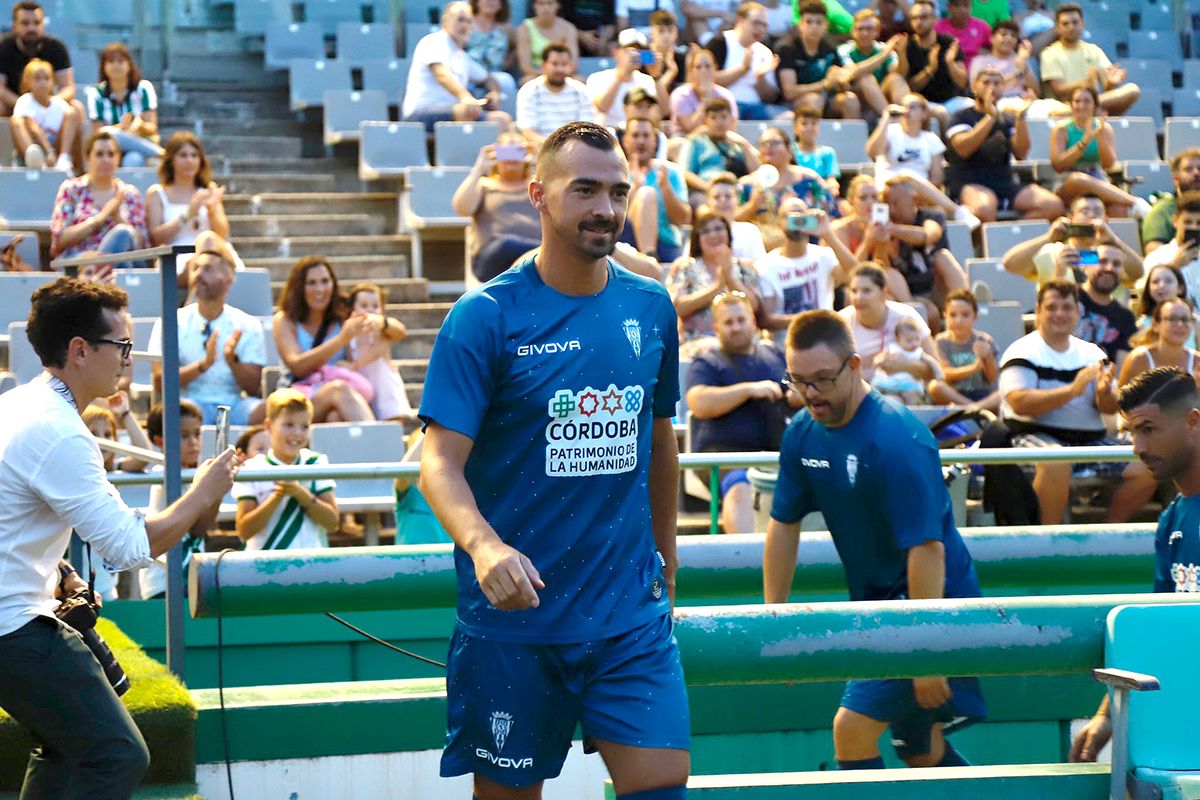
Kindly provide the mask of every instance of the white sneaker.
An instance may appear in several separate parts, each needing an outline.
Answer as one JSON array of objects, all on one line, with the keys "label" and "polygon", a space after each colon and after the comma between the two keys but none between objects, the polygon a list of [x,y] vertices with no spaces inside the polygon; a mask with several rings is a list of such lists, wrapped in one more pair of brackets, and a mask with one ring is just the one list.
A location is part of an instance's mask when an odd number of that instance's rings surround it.
[{"label": "white sneaker", "polygon": [[973,232],[981,226],[981,220],[975,215],[965,206],[959,206],[954,216],[955,221],[961,222],[967,224],[971,231]]},{"label": "white sneaker", "polygon": [[73,174],[74,170],[72,159],[68,154],[60,154],[56,160],[54,168],[69,174]]},{"label": "white sneaker", "polygon": [[36,144],[31,144],[26,150],[24,155],[25,167],[32,169],[44,169],[46,161],[46,155],[42,148]]},{"label": "white sneaker", "polygon": [[1151,205],[1146,199],[1139,197],[1135,197],[1135,201],[1131,208],[1131,212],[1134,217],[1138,219],[1142,219],[1151,211]]},{"label": "white sneaker", "polygon": [[976,281],[971,288],[972,293],[975,297],[977,302],[981,305],[988,305],[992,303],[993,299],[993,295],[990,286],[982,281]]}]

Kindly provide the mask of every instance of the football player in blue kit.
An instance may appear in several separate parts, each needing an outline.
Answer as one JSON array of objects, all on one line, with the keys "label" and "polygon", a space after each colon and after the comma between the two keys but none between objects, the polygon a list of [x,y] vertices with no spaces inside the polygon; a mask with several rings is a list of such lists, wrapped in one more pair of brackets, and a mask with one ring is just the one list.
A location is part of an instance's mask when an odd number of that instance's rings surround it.
[{"label": "football player in blue kit", "polygon": [[[1180,369],[1160,367],[1141,373],[1121,389],[1118,402],[1125,426],[1132,434],[1134,453],[1159,482],[1173,481],[1180,494],[1160,514],[1155,537],[1156,565],[1153,584],[1153,592],[1200,592],[1200,394],[1194,377]],[[1070,761],[1093,762],[1112,734],[1109,712],[1109,697],[1107,693],[1092,720],[1078,732],[1072,743]]]},{"label": "football player in blue kit", "polygon": [[[850,328],[837,313],[811,310],[796,317],[788,328],[786,356],[789,389],[800,392],[807,407],[793,418],[782,440],[779,475],[766,537],[764,557],[764,591],[766,603],[786,603],[795,570],[801,519],[811,511],[822,512],[844,567],[850,598],[856,601],[977,597],[981,593],[970,556],[957,530],[933,434],[902,405],[879,394],[864,381]],[[852,680],[847,683],[833,726],[835,755],[840,769],[884,768],[877,741],[889,726],[897,754],[911,767],[967,765],[944,736],[987,716],[977,677],[925,677],[908,680]]]},{"label": "football player in blue kit", "polygon": [[620,268],[608,258],[624,224],[632,186],[626,160],[607,128],[579,121],[557,129],[543,142],[529,198],[542,217],[541,249],[455,303],[437,336],[419,412],[427,427],[419,486],[454,541],[458,586],[457,620],[448,658],[448,733],[440,769],[443,777],[472,773],[478,800],[540,798],[542,782],[559,774],[577,724],[581,724],[586,748],[599,750],[621,800],[680,800],[690,771],[688,704],[671,615],[677,559],[675,539],[679,457],[671,419],[679,396],[677,318],[663,286]]}]

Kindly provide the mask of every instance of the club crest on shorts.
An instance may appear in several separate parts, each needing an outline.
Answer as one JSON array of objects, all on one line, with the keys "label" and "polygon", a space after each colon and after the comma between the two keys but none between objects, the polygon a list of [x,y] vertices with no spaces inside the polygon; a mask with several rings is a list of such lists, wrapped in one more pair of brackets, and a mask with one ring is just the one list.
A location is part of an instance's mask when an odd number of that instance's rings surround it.
[{"label": "club crest on shorts", "polygon": [[623,322],[623,327],[626,337],[630,344],[634,352],[636,358],[640,358],[641,346],[641,335],[640,322],[635,319],[628,319]]},{"label": "club crest on shorts", "polygon": [[506,712],[496,711],[492,713],[490,720],[491,724],[491,730],[496,747],[497,754],[502,751],[513,724],[513,715]]},{"label": "club crest on shorts", "polygon": [[853,454],[849,454],[846,458],[846,467],[848,479],[851,486],[855,486],[857,477],[858,467],[858,460],[857,456]]}]

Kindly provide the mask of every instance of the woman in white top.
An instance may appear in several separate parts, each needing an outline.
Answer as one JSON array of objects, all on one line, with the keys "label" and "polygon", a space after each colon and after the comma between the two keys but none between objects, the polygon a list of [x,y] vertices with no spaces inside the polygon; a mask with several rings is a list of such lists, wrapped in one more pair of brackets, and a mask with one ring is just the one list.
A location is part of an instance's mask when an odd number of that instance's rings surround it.
[{"label": "woman in white top", "polygon": [[896,326],[900,319],[905,317],[913,319],[921,331],[921,349],[936,361],[937,355],[928,326],[918,312],[911,306],[886,299],[886,276],[883,268],[873,263],[863,263],[852,273],[849,285],[851,304],[837,312],[849,325],[854,336],[856,351],[861,356],[863,380],[871,381],[878,366],[890,372],[907,372],[924,381],[934,378],[934,372],[924,360],[919,362],[892,356],[877,363],[876,357],[896,341],[895,334]]},{"label": "woman in white top", "polygon": [[730,171],[713,176],[707,195],[707,208],[723,217],[730,225],[732,232],[732,246],[734,257],[740,259],[746,259],[753,263],[767,254],[759,227],[751,222],[737,221],[733,219],[738,207],[738,185],[736,176]]},{"label": "woman in white top", "polygon": [[1119,385],[1124,386],[1141,373],[1159,367],[1176,367],[1197,376],[1197,358],[1200,354],[1186,345],[1194,330],[1195,321],[1192,304],[1184,297],[1174,297],[1158,304],[1153,313],[1152,335],[1156,338],[1144,346],[1137,347],[1127,356],[1121,367]]},{"label": "woman in white top", "polygon": [[105,128],[114,134],[122,154],[122,166],[131,167],[145,166],[150,159],[162,157],[162,149],[158,144],[157,113],[157,95],[151,82],[143,79],[128,47],[119,41],[104,47],[100,54],[98,83],[86,89],[86,106],[93,133]]},{"label": "woman in white top", "polygon": [[944,163],[942,155],[945,151],[945,143],[929,129],[931,116],[926,99],[920,95],[910,93],[903,98],[901,106],[888,105],[867,142],[867,154],[875,160],[878,186],[894,175],[903,173],[924,179],[937,186],[944,185]]},{"label": "woman in white top", "polygon": [[[146,211],[150,237],[154,245],[192,245],[203,232],[211,231],[224,240],[229,240],[230,227],[223,205],[224,188],[212,181],[210,166],[199,139],[191,132],[181,131],[172,135],[167,144],[164,157],[158,169],[159,182],[148,189],[146,197]],[[186,285],[186,274],[179,269],[182,285]]]}]

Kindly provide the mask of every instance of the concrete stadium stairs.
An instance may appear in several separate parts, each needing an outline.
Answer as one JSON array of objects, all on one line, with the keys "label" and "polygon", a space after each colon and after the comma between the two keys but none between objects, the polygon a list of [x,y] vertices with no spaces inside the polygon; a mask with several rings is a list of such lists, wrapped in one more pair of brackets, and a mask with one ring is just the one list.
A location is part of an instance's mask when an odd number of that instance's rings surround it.
[{"label": "concrete stadium stairs", "polygon": [[431,258],[427,248],[426,271],[432,280],[410,278],[411,237],[398,233],[399,198],[395,184],[365,184],[358,178],[356,146],[338,147],[331,153],[322,145],[320,110],[297,114],[289,111],[287,89],[260,67],[242,70],[236,80],[175,82],[160,102],[160,126],[164,139],[177,130],[190,130],[202,138],[216,182],[226,187],[225,206],[231,224],[231,239],[247,267],[264,268],[270,272],[276,300],[292,264],[303,255],[322,254],[334,262],[343,291],[362,281],[378,283],[389,291],[388,311],[409,327],[410,337],[394,346],[392,355],[409,389],[410,399],[418,403],[427,363],[438,328],[461,288],[461,242],[446,244],[448,259]]}]

